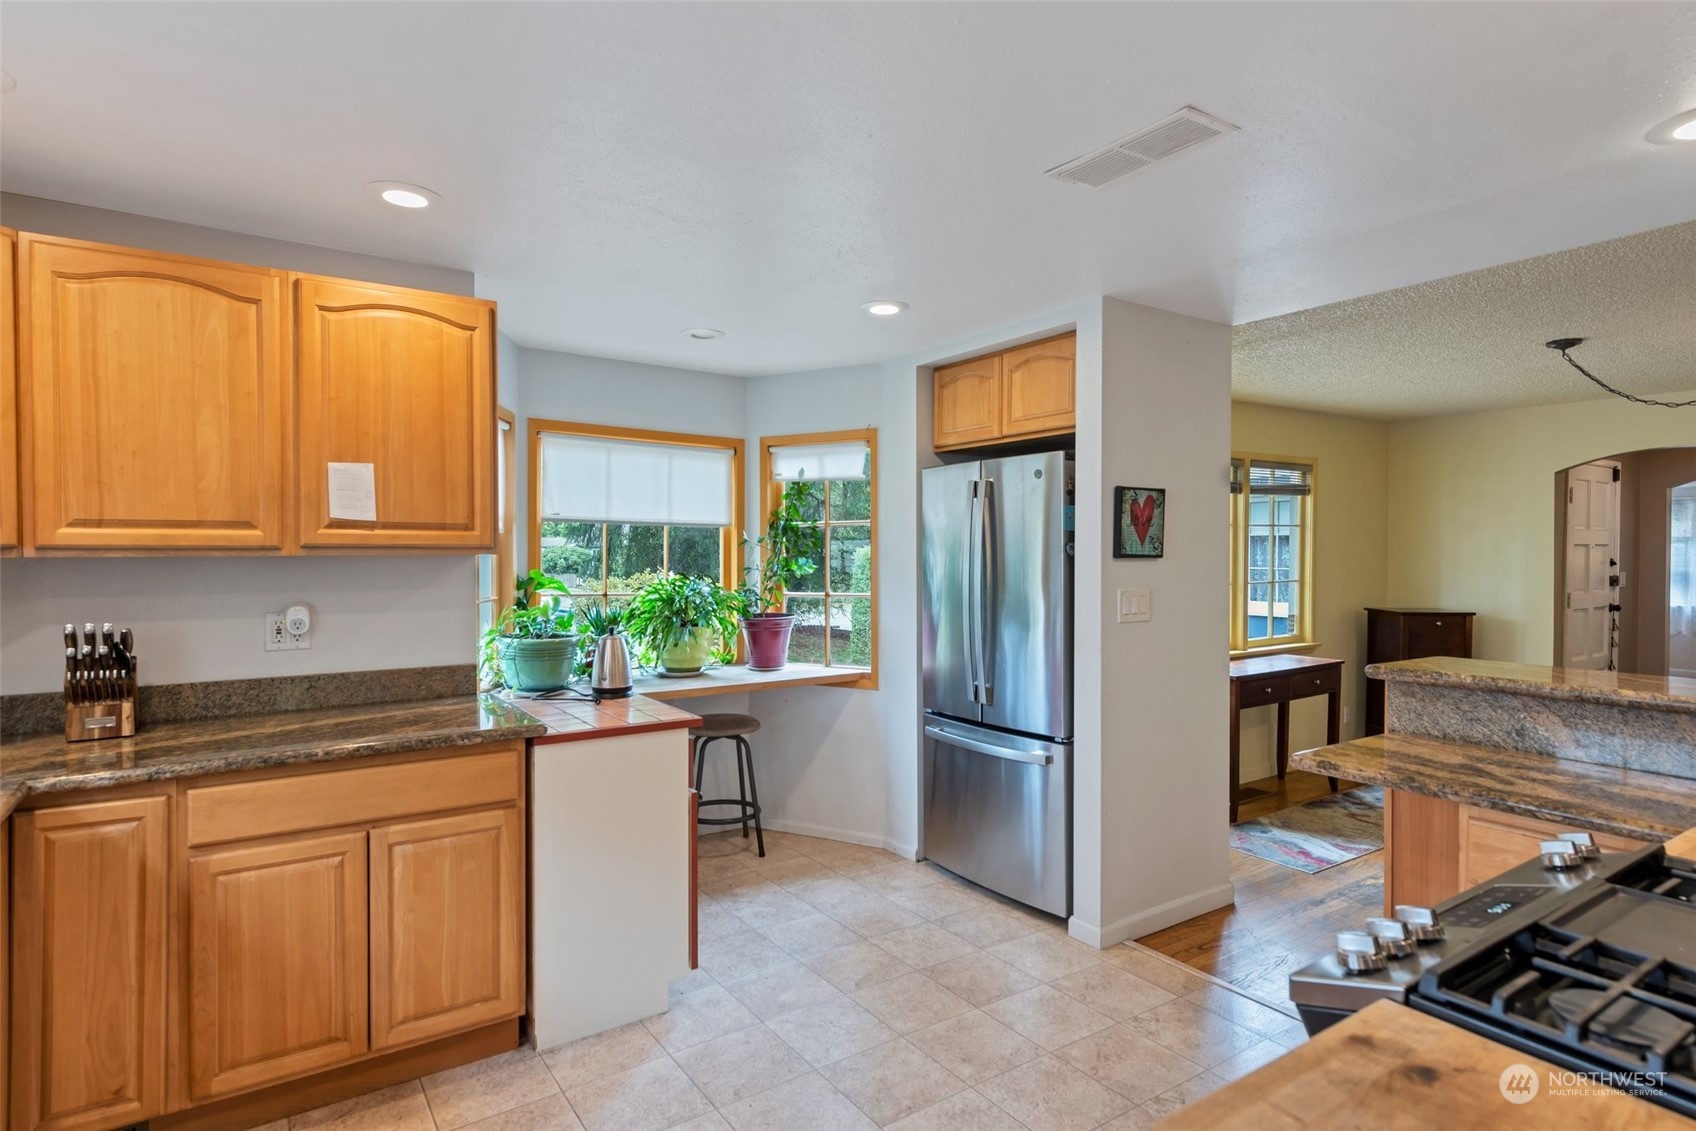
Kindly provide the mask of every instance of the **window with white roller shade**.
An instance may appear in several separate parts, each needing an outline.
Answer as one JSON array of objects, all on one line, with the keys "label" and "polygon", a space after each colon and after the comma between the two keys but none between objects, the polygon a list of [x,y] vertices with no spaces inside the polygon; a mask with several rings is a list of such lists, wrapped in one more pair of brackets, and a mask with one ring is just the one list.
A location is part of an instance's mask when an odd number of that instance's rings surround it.
[{"label": "window with white roller shade", "polygon": [[540,439],[539,514],[544,519],[584,522],[660,525],[726,526],[733,522],[733,452],[727,449],[544,433]]},{"label": "window with white roller shade", "polygon": [[868,444],[864,440],[832,443],[779,445],[770,447],[769,454],[773,479],[780,482],[812,480],[863,481],[869,477]]}]

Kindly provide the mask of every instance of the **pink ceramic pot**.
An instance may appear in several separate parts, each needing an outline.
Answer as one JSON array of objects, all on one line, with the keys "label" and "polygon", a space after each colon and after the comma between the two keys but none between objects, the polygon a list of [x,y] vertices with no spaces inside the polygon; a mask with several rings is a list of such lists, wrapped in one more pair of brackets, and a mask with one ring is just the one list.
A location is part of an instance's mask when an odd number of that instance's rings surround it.
[{"label": "pink ceramic pot", "polygon": [[761,613],[744,618],[743,627],[748,643],[749,657],[748,666],[754,670],[770,671],[782,669],[787,663],[791,635],[795,620],[794,613]]}]

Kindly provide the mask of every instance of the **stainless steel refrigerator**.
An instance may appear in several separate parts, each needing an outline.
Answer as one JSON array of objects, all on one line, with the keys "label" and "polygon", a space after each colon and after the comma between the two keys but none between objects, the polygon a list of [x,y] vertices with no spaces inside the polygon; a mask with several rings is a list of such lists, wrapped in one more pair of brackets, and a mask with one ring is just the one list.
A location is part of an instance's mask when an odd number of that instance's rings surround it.
[{"label": "stainless steel refrigerator", "polygon": [[947,870],[1020,902],[1066,917],[1071,910],[1072,744],[1073,463],[1062,453],[1039,453],[937,467],[922,471],[924,812],[923,855]]}]

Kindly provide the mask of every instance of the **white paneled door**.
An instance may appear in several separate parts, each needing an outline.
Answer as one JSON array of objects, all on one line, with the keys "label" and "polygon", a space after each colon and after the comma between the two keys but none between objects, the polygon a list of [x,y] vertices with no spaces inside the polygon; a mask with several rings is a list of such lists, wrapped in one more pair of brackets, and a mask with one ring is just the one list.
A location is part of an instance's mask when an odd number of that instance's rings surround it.
[{"label": "white paneled door", "polygon": [[1617,591],[1619,524],[1619,464],[1600,460],[1567,471],[1567,497],[1564,541],[1565,569],[1563,666],[1573,668],[1610,669],[1615,661],[1611,609]]}]

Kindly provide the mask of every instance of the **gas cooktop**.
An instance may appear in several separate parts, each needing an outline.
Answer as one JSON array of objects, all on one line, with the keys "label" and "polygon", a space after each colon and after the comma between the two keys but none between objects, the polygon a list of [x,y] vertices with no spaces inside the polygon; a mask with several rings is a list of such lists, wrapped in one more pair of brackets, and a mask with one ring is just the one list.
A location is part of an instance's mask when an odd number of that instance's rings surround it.
[{"label": "gas cooktop", "polygon": [[1601,1082],[1625,1082],[1642,1097],[1696,1118],[1696,863],[1665,856],[1662,846],[1602,858],[1584,833],[1542,844],[1544,856],[1433,908],[1397,907],[1395,917],[1369,920],[1364,930],[1340,934],[1337,950],[1291,975],[1291,992],[1310,1034],[1385,996],[1575,1071],[1603,1074]]}]

